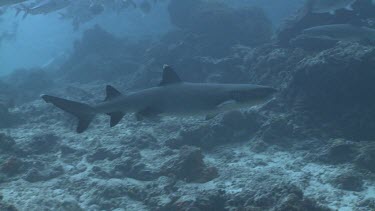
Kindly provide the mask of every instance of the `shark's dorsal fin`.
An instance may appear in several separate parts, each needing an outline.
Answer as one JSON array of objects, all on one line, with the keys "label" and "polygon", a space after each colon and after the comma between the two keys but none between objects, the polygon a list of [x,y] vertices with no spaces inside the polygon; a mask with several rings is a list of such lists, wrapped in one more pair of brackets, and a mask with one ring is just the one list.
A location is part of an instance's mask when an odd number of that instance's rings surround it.
[{"label": "shark's dorsal fin", "polygon": [[168,65],[164,65],[163,68],[162,80],[161,81],[159,85],[159,86],[163,86],[177,83],[181,83],[182,81],[175,71],[174,72],[173,68]]},{"label": "shark's dorsal fin", "polygon": [[109,85],[107,85],[106,88],[106,96],[105,101],[107,101],[112,100],[122,95],[120,92],[113,87]]}]

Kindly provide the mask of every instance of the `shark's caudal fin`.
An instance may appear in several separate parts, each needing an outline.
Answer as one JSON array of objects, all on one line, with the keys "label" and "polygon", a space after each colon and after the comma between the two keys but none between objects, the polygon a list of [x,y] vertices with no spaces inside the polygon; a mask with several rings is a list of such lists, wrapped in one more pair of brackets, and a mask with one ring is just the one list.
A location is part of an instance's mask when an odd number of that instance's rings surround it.
[{"label": "shark's caudal fin", "polygon": [[57,107],[77,117],[79,121],[78,123],[77,130],[76,128],[77,133],[81,133],[85,131],[88,127],[95,115],[95,109],[90,106],[86,104],[60,98],[52,96],[46,95],[41,95],[42,99],[46,101],[47,103],[51,103]]},{"label": "shark's caudal fin", "polygon": [[[106,88],[106,96],[105,101],[110,101],[115,99],[123,95],[121,93],[113,87],[109,85],[107,85]],[[115,111],[117,112],[107,113],[111,118],[110,122],[110,126],[113,127],[117,125],[121,120],[124,116],[126,114],[121,111]]]}]

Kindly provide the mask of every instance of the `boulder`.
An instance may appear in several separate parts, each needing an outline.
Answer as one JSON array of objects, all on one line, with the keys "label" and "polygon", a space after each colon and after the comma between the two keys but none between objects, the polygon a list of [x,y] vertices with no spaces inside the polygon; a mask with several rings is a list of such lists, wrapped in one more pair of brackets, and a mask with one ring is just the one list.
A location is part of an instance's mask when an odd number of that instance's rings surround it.
[{"label": "boulder", "polygon": [[172,175],[177,178],[183,180],[187,182],[197,182],[202,183],[207,182],[217,177],[218,177],[218,173],[216,167],[208,167],[204,162],[202,153],[200,149],[195,147],[187,146],[183,146],[180,150],[178,156],[168,161],[162,166],[161,171],[161,175],[170,176]]}]

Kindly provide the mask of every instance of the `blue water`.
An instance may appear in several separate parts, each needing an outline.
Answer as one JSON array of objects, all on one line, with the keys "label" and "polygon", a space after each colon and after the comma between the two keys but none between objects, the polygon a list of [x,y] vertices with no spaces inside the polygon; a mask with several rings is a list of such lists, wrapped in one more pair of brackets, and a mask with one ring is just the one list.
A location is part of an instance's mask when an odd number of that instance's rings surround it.
[{"label": "blue water", "polygon": [[[1,31],[10,31],[16,33],[16,38],[8,41],[4,41],[0,50],[0,74],[3,75],[8,73],[15,69],[22,68],[28,68],[42,66],[57,56],[65,52],[69,53],[72,49],[74,40],[80,37],[83,31],[93,25],[98,24],[108,31],[116,35],[130,39],[140,39],[152,37],[159,37],[169,29],[173,27],[170,23],[167,11],[166,3],[163,2],[153,7],[149,14],[144,14],[139,10],[129,9],[119,14],[114,12],[105,12],[82,26],[79,31],[74,31],[70,21],[65,21],[60,19],[60,15],[56,12],[44,15],[31,15],[24,19],[21,16],[15,17],[15,9],[9,8],[6,13],[2,16]],[[256,6],[263,8],[269,16],[276,27],[292,12],[298,9],[301,4],[301,0],[297,0],[291,1],[286,5],[277,0],[257,1],[241,1],[239,0],[228,3],[233,7]]]}]

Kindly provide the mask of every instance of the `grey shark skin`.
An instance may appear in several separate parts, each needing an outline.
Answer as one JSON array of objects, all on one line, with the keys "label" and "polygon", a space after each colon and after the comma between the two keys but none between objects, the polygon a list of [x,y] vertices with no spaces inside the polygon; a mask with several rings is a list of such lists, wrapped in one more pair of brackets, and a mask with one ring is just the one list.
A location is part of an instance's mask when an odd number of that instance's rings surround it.
[{"label": "grey shark skin", "polygon": [[358,41],[365,40],[374,41],[375,39],[375,29],[373,29],[366,27],[361,27],[348,24],[333,24],[331,25],[323,25],[310,28],[303,30],[303,35],[310,37],[324,38],[329,39],[335,40],[350,41]]},{"label": "grey shark skin", "polygon": [[248,84],[221,84],[199,83],[189,83],[181,81],[177,74],[169,66],[165,65],[163,69],[163,77],[159,86],[130,93],[123,95],[111,86],[107,86],[106,90],[107,94],[105,101],[94,106],[90,106],[86,104],[72,101],[48,95],[41,96],[47,103],[51,103],[63,110],[76,116],[79,120],[77,132],[81,133],[85,131],[96,114],[102,113],[107,114],[111,117],[110,124],[111,127],[116,126],[127,112],[135,112],[137,117],[143,117],[148,118],[159,114],[180,115],[186,115],[199,114],[203,113],[208,114],[236,108],[246,107],[269,100],[276,91],[274,88],[264,86]]},{"label": "grey shark skin", "polygon": [[311,11],[314,13],[326,13],[335,14],[336,10],[344,9],[351,10],[352,10],[351,5],[355,3],[357,1],[355,0],[310,0],[312,5],[312,7]]},{"label": "grey shark skin", "polygon": [[[329,13],[332,15],[334,15],[338,9],[339,10],[344,9],[349,11],[353,10],[352,5],[358,1],[356,0],[309,0],[308,5],[312,6],[311,7],[311,12],[314,13],[318,14],[325,13]],[[374,5],[375,5],[375,0],[371,0],[371,4]]]}]

